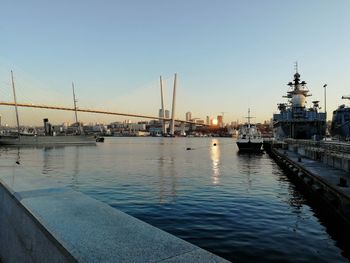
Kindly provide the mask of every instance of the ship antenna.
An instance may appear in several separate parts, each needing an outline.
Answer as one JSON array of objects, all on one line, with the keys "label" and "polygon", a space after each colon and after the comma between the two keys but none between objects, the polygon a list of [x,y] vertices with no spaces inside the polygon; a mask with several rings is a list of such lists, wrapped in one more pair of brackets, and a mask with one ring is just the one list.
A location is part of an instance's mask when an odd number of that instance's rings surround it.
[{"label": "ship antenna", "polygon": [[248,126],[250,129],[250,117],[251,119],[250,114],[250,108],[248,108]]},{"label": "ship antenna", "polygon": [[295,70],[297,74],[298,72],[298,62],[296,60],[295,65]]},{"label": "ship antenna", "polygon": [[248,117],[244,117],[248,119],[248,128],[250,128],[250,119],[254,118],[256,117],[251,117],[250,114],[250,108],[248,108]]},{"label": "ship antenna", "polygon": [[13,93],[15,105],[16,118],[17,124],[18,134],[18,138],[20,141],[20,127],[19,122],[18,109],[17,104],[16,93],[15,88],[13,75],[13,71],[11,69],[11,77],[12,83]]}]

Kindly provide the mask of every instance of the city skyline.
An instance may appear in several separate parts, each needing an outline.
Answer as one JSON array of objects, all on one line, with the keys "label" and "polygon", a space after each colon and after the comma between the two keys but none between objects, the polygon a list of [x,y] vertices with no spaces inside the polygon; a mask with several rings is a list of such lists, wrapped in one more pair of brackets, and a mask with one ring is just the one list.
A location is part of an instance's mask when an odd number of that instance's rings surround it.
[{"label": "city skyline", "polygon": [[[224,122],[238,121],[243,122],[249,107],[258,122],[271,119],[273,113],[277,111],[277,104],[286,100],[282,98],[288,89],[286,84],[293,79],[295,61],[298,61],[301,79],[306,81],[312,94],[311,100],[319,100],[323,112],[324,106],[324,84],[327,84],[327,102],[328,120],[337,106],[349,102],[341,100],[341,96],[350,94],[350,78],[347,71],[350,65],[350,37],[348,33],[350,5],[349,1],[339,1],[335,4],[327,1],[294,1],[290,3],[277,1],[251,2],[225,1],[215,4],[210,1],[179,1],[175,4],[162,1],[104,1],[103,4],[84,1],[49,3],[45,1],[33,1],[27,2],[11,1],[2,4],[3,13],[0,19],[0,77],[0,101],[13,101],[10,79],[10,70],[14,70],[19,102],[68,106],[73,104],[71,82],[75,82],[79,107],[157,116],[160,107],[159,74],[165,78],[165,107],[171,110],[171,104],[173,73],[178,73],[178,93],[176,117],[184,120],[186,112],[191,111],[193,116],[206,120],[206,116],[216,116],[225,111]],[[74,113],[59,112],[31,109],[20,109],[20,120],[23,125],[39,125],[46,116],[54,122],[74,121]],[[83,122],[111,122],[122,118],[88,114],[78,114]],[[0,106],[0,113],[3,123],[15,124],[14,108]]]}]

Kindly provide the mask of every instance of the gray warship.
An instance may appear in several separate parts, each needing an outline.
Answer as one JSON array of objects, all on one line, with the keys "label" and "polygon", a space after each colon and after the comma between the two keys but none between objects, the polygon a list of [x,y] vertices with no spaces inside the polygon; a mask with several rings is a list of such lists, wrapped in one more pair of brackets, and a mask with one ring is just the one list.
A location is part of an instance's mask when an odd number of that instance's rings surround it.
[{"label": "gray warship", "polygon": [[287,138],[300,139],[311,139],[320,140],[325,136],[326,130],[326,113],[320,112],[319,101],[312,101],[312,106],[308,108],[306,98],[311,96],[305,82],[300,80],[300,75],[296,69],[293,82],[288,82],[289,90],[285,96],[282,97],[289,99],[287,103],[282,103],[278,104],[279,113],[273,115],[273,130],[275,139],[282,140]]},{"label": "gray warship", "polygon": [[[337,109],[333,111],[332,122],[330,132],[332,136],[336,139],[349,141],[350,139],[350,107],[343,104],[344,105],[340,105]],[[346,99],[350,100],[350,96],[342,96],[342,99]]]}]

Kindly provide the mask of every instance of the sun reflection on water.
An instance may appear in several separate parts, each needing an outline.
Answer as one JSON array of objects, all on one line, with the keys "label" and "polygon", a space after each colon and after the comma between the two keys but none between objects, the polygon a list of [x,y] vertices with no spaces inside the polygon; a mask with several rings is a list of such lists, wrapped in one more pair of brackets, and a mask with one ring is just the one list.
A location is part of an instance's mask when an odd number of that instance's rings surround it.
[{"label": "sun reflection on water", "polygon": [[212,182],[215,186],[216,185],[220,183],[220,152],[219,143],[218,139],[213,139],[211,142],[212,146],[210,148],[210,154],[212,162]]}]

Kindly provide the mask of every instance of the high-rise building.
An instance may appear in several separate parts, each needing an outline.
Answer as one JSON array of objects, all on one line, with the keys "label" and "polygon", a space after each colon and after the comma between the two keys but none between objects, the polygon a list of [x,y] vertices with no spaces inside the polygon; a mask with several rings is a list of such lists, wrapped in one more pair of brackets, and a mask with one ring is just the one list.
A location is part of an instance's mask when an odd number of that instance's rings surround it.
[{"label": "high-rise building", "polygon": [[206,116],[206,124],[209,125],[210,125],[210,116]]},{"label": "high-rise building", "polygon": [[[165,114],[165,118],[170,118],[170,111],[169,110],[165,110],[164,112]],[[163,113],[162,109],[159,109],[159,115],[158,115],[161,119],[163,117]]]},{"label": "high-rise building", "polygon": [[192,115],[191,112],[186,112],[186,121],[190,121],[192,119]]},{"label": "high-rise building", "polygon": [[218,127],[222,128],[223,126],[223,116],[222,115],[218,115],[217,118],[217,123]]},{"label": "high-rise building", "polygon": [[[164,118],[169,119],[170,117],[170,111],[169,110],[165,110],[164,113],[165,114]],[[158,116],[159,118],[163,118],[163,113],[162,109],[159,109],[159,113]]]},{"label": "high-rise building", "polygon": [[165,118],[170,118],[170,111],[169,110],[165,110]]}]

